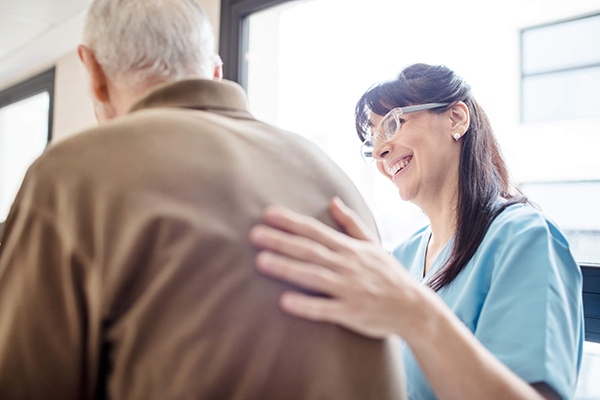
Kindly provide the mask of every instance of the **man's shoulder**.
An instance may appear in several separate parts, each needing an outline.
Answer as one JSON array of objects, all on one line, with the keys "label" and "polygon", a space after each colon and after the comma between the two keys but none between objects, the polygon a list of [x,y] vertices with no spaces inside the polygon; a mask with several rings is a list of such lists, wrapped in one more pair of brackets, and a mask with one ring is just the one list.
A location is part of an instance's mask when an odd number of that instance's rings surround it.
[{"label": "man's shoulder", "polygon": [[[172,107],[173,108],[159,108],[142,110],[121,116],[97,126],[91,127],[51,144],[40,158],[40,161],[47,162],[51,160],[61,161],[72,165],[73,161],[80,159],[84,162],[89,159],[85,155],[100,154],[104,151],[109,151],[113,148],[123,148],[123,146],[136,146],[140,140],[146,141],[156,137],[155,133],[161,133],[165,135],[174,136],[181,132],[181,125],[192,124],[196,127],[206,121],[210,113]],[[198,113],[202,113],[205,118],[198,118]]]}]

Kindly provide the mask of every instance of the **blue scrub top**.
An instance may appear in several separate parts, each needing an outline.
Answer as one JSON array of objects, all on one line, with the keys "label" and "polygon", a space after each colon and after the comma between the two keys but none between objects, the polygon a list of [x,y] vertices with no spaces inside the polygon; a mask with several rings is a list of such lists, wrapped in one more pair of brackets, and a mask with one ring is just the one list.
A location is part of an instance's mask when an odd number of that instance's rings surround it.
[{"label": "blue scrub top", "polygon": [[[555,224],[531,206],[516,204],[508,207],[494,220],[474,256],[451,284],[437,292],[441,297],[484,346],[521,378],[530,383],[545,382],[564,399],[573,399],[581,360],[584,337],[581,270],[570,252],[568,242]],[[452,239],[446,246],[423,279],[425,255],[431,230],[428,225],[417,232],[392,252],[414,278],[424,284],[446,261],[451,251]],[[409,399],[437,399],[408,347],[404,345],[403,350]]]}]

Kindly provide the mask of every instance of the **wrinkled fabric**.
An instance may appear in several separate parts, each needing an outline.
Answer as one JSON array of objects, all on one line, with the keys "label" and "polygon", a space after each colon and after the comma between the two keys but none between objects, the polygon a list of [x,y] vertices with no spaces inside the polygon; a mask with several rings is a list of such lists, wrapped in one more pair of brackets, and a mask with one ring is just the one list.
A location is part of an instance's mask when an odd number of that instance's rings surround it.
[{"label": "wrinkled fabric", "polygon": [[10,213],[0,251],[0,399],[252,399],[404,399],[400,351],[391,340],[371,340],[330,324],[315,323],[288,316],[278,308],[278,298],[290,286],[258,274],[254,266],[255,249],[249,245],[248,232],[259,221],[267,204],[281,205],[317,218],[334,227],[327,205],[335,194],[357,211],[371,229],[376,229],[370,211],[347,176],[310,141],[258,121],[249,113],[245,93],[236,83],[193,80],[160,86],[139,101],[129,114],[51,146],[29,170]]}]

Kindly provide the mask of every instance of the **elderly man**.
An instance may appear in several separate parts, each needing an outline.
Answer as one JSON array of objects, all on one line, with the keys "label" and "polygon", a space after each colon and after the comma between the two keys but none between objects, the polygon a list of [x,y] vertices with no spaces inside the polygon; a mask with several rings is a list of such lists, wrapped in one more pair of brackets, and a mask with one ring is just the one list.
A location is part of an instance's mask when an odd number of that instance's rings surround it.
[{"label": "elderly man", "polygon": [[403,398],[402,372],[393,340],[370,340],[333,325],[307,322],[284,315],[276,304],[286,285],[258,274],[254,266],[255,251],[248,242],[248,232],[259,220],[266,204],[279,204],[330,223],[327,200],[337,194],[374,230],[374,223],[365,204],[345,174],[309,141],[256,120],[249,112],[245,93],[234,82],[220,81],[220,69],[213,48],[214,37],[203,11],[191,0],[95,0],[89,11],[79,55],[89,74],[96,115],[101,125],[50,147],[29,170],[9,215],[0,255],[0,399],[394,399]]}]

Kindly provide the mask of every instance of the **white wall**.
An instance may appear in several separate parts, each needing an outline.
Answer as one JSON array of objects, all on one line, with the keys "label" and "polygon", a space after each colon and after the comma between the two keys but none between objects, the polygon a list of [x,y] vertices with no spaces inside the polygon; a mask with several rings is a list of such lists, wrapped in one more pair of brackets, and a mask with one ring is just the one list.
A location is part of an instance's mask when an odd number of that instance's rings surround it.
[{"label": "white wall", "polygon": [[96,122],[91,101],[89,95],[86,72],[79,60],[76,51],[72,51],[56,61],[55,81],[53,133],[53,142],[60,140],[86,128],[94,126]]},{"label": "white wall", "polygon": [[[76,47],[79,43],[83,24],[84,12],[62,24],[49,28],[45,36],[41,36],[28,43],[11,57],[2,61],[4,68],[0,69],[0,91],[29,78],[53,66],[56,66],[53,131],[53,141],[60,140],[95,124],[95,120],[91,101],[89,97],[88,86],[86,74],[77,56]],[[206,13],[214,28],[215,34],[219,36],[220,0],[196,0]]]}]

